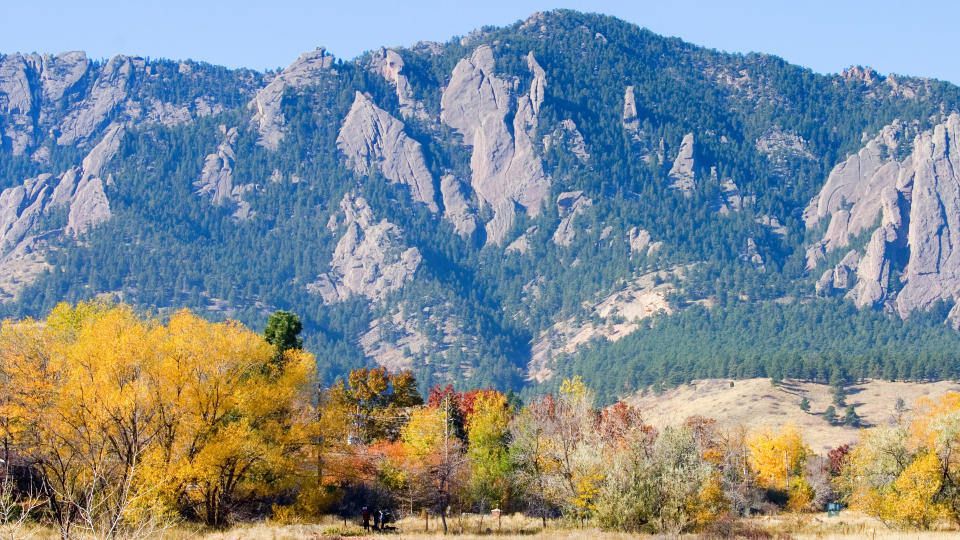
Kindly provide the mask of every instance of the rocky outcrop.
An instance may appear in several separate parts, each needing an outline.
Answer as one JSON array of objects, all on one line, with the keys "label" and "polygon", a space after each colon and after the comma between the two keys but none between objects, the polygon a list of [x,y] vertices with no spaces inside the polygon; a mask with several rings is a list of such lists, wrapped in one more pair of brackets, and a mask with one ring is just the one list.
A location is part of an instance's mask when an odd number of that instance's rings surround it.
[{"label": "rocky outcrop", "polygon": [[404,63],[402,56],[395,50],[382,48],[373,54],[371,60],[371,69],[388,81],[395,87],[399,105],[400,113],[405,119],[411,119],[430,120],[423,104],[414,98],[412,88],[406,75],[403,71]]},{"label": "rocky outcrop", "polygon": [[894,201],[892,195],[887,197],[888,203],[884,205],[885,214],[892,214],[883,219],[882,229],[896,231],[897,203],[909,201],[909,229],[906,236],[909,256],[902,279],[905,283],[896,300],[896,310],[904,317],[914,310],[925,310],[940,299],[957,300],[960,295],[960,192],[960,114],[954,113],[943,123],[917,137],[912,154],[905,163],[904,171],[898,179],[896,188],[902,195]]},{"label": "rocky outcrop", "polygon": [[810,150],[806,140],[794,133],[783,130],[777,126],[773,126],[760,135],[755,142],[755,147],[760,154],[766,155],[773,165],[774,172],[782,176],[790,173],[790,160],[800,159],[805,160],[812,160],[816,159]]},{"label": "rocky outcrop", "polygon": [[396,225],[385,220],[375,221],[372,210],[363,197],[347,194],[340,204],[341,221],[332,219],[328,227],[344,231],[334,251],[329,271],[318,276],[317,280],[307,285],[307,292],[321,296],[326,304],[341,302],[355,296],[361,296],[373,301],[380,301],[388,294],[399,289],[413,277],[421,262],[421,255],[415,247],[404,248],[401,230]]},{"label": "rocky outcrop", "polygon": [[103,66],[97,76],[89,95],[80,106],[70,112],[60,123],[60,134],[56,141],[61,145],[85,140],[97,130],[126,99],[131,77],[135,69],[143,69],[145,63],[143,59],[120,56],[114,56]]},{"label": "rocky outcrop", "polygon": [[[401,302],[391,307],[389,312],[371,321],[368,331],[360,336],[358,343],[367,358],[393,372],[428,365],[430,370],[440,376],[450,369],[468,373],[474,366],[472,360],[476,359],[479,347],[478,339],[459,316],[450,301],[442,298],[421,299],[426,305]],[[450,364],[457,362],[456,367]]]},{"label": "rocky outcrop", "polygon": [[539,231],[538,227],[535,225],[530,227],[522,234],[505,247],[505,253],[513,253],[526,254],[530,248],[530,238]]},{"label": "rocky outcrop", "polygon": [[84,159],[81,166],[72,168],[58,176],[44,174],[28,179],[21,185],[0,191],[0,269],[5,277],[0,279],[0,301],[12,300],[18,291],[30,283],[47,267],[42,250],[45,240],[58,235],[76,236],[112,217],[110,206],[104,191],[104,182],[101,177],[104,167],[116,153],[123,134],[123,128],[115,124]]},{"label": "rocky outcrop", "polygon": [[194,183],[198,195],[209,199],[211,203],[217,206],[231,206],[236,208],[233,215],[238,219],[247,219],[250,215],[250,203],[242,199],[243,195],[254,187],[250,184],[240,185],[233,185],[233,166],[236,158],[234,148],[238,134],[237,128],[227,128],[221,124],[220,128],[223,139],[216,152],[209,154],[206,158],[199,178]]},{"label": "rocky outcrop", "polygon": [[622,119],[623,125],[628,132],[635,133],[639,130],[638,114],[637,112],[634,86],[630,85],[625,89]]},{"label": "rocky outcrop", "polygon": [[[919,134],[914,139],[912,153],[902,160],[897,160],[895,151],[909,131],[902,123],[896,122],[887,127],[862,150],[834,168],[820,194],[812,200],[803,215],[808,227],[813,228],[829,218],[829,225],[823,238],[808,249],[808,265],[812,268],[827,253],[850,243],[851,239],[870,232],[866,246],[855,250],[859,259],[855,267],[857,280],[847,295],[858,307],[881,307],[895,311],[905,318],[915,310],[927,310],[940,300],[957,301],[960,297],[960,251],[955,247],[960,236],[960,114],[955,113],[931,130]],[[894,270],[899,275],[900,291],[890,285]],[[833,269],[835,276],[843,265],[852,271],[853,265],[842,262]],[[835,278],[831,285],[838,289],[848,285]],[[828,280],[825,272],[818,287],[823,290]]]},{"label": "rocky outcrop", "polygon": [[589,161],[590,155],[587,150],[585,141],[583,136],[573,121],[569,119],[566,119],[561,121],[558,127],[550,134],[543,138],[544,151],[547,152],[556,145],[560,145],[565,150],[573,154],[581,164],[585,164]]},{"label": "rocky outcrop", "polygon": [[835,249],[847,247],[851,239],[858,236],[873,227],[881,207],[881,193],[885,187],[894,187],[906,163],[897,161],[894,156],[907,131],[903,123],[897,121],[885,128],[861,150],[833,169],[820,193],[811,200],[803,215],[807,228],[815,228],[829,217],[829,225],[823,238],[807,250],[807,268],[813,268],[822,257]]},{"label": "rocky outcrop", "polygon": [[331,69],[335,58],[328,54],[322,46],[314,51],[302,54],[297,60],[278,74],[272,81],[259,91],[248,106],[255,111],[250,123],[258,130],[260,137],[258,143],[271,150],[276,150],[283,136],[283,127],[286,121],[281,110],[281,103],[284,91],[289,88],[298,89],[314,83],[319,75]]},{"label": "rocky outcrop", "polygon": [[674,275],[679,277],[683,275],[679,268],[668,272],[655,272],[640,276],[599,298],[585,301],[582,306],[586,317],[565,319],[557,322],[537,335],[531,343],[531,358],[527,367],[527,379],[542,382],[554,377],[554,363],[557,356],[563,354],[574,354],[578,348],[595,339],[602,338],[614,342],[639,329],[646,319],[660,313],[673,313],[673,308],[667,299],[675,287],[664,278]]},{"label": "rocky outcrop", "polygon": [[449,174],[442,177],[440,186],[444,210],[444,218],[452,223],[457,234],[466,237],[471,236],[476,229],[477,223],[476,217],[469,203],[462,193],[461,186],[454,176]]},{"label": "rocky outcrop", "polygon": [[667,176],[671,181],[669,188],[677,190],[684,194],[687,197],[691,197],[696,188],[694,168],[694,137],[692,133],[688,133],[683,137],[679,151]]},{"label": "rocky outcrop", "polygon": [[68,52],[55,55],[12,55],[0,57],[0,115],[7,117],[8,121],[2,136],[10,141],[14,155],[19,155],[36,142],[40,134],[34,131],[36,124],[42,123],[47,112],[43,104],[52,105],[59,101],[88,71],[90,63],[83,52]]},{"label": "rocky outcrop", "polygon": [[[44,163],[50,150],[41,143],[51,139],[58,145],[87,145],[98,141],[112,124],[157,123],[167,125],[179,124],[223,110],[223,106],[213,97],[194,95],[179,101],[163,101],[153,96],[135,92],[137,85],[155,83],[168,74],[158,71],[155,64],[138,57],[116,56],[104,63],[91,62],[82,52],[67,52],[54,55],[18,55],[0,56],[0,140],[0,146],[8,146],[14,154],[31,153],[35,160]],[[179,75],[185,79],[199,75],[182,65]]]},{"label": "rocky outcrop", "polygon": [[[722,215],[727,215],[733,212],[740,212],[745,208],[752,205],[755,200],[755,196],[745,196],[732,178],[725,178],[720,183],[720,190],[719,197],[716,204],[717,212]],[[711,178],[715,180],[717,176],[715,167],[711,167]]]},{"label": "rocky outcrop", "polygon": [[32,115],[34,107],[32,92],[28,78],[28,63],[19,54],[0,58],[0,113],[7,117],[7,122],[3,125],[2,142],[11,145],[14,155],[22,154],[33,139],[34,135],[33,128],[34,124]]},{"label": "rocky outcrop", "polygon": [[573,225],[574,218],[580,214],[593,204],[591,199],[584,196],[582,191],[560,193],[557,199],[557,209],[561,220],[553,236],[553,243],[560,246],[569,246],[572,242],[575,236],[575,231]]},{"label": "rocky outcrop", "polygon": [[537,115],[543,100],[543,90],[546,84],[544,73],[531,53],[527,58],[528,66],[534,76],[529,91],[517,97],[511,131],[505,122],[512,105],[511,82],[494,74],[494,58],[492,49],[485,44],[475,49],[471,57],[460,60],[454,69],[450,80],[441,97],[441,120],[459,133],[465,144],[472,147],[471,166],[471,186],[482,204],[492,207],[494,216],[486,225],[487,243],[499,243],[512,224],[518,205],[532,217],[539,215],[548,193],[550,180],[544,172],[539,158],[534,152],[532,138],[537,128]]},{"label": "rocky outcrop", "polygon": [[855,275],[860,259],[859,253],[855,250],[850,250],[844,257],[835,267],[825,270],[820,279],[816,282],[815,289],[817,294],[830,295],[839,290],[847,290],[851,285],[851,280]]},{"label": "rocky outcrop", "polygon": [[641,124],[636,103],[635,88],[631,85],[625,88],[622,116],[622,124],[631,144],[633,151],[639,155],[641,159],[651,163],[656,159],[658,163],[662,163],[664,158],[664,141],[660,138],[658,148],[652,147],[653,141],[650,141]]},{"label": "rocky outcrop", "polygon": [[404,124],[376,105],[364,94],[356,92],[354,102],[340,130],[337,140],[337,147],[345,155],[348,166],[359,174],[368,175],[371,167],[376,167],[386,179],[408,185],[413,200],[425,203],[433,213],[439,210],[435,201],[433,178],[426,165],[420,143],[409,137],[404,131]]}]

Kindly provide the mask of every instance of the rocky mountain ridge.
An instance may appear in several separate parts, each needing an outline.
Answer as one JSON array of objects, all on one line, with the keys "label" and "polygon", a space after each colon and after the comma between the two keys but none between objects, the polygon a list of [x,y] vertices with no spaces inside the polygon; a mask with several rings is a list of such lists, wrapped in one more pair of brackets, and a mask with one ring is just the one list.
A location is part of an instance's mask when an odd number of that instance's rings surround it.
[{"label": "rocky mountain ridge", "polygon": [[[832,296],[904,319],[946,306],[945,318],[960,327],[960,269],[952,240],[960,231],[959,91],[951,84],[853,69],[834,76],[819,75],[766,55],[728,55],[667,39],[609,17],[557,11],[441,44],[375,49],[351,61],[337,60],[322,47],[304,54],[279,72],[259,73],[200,64],[119,56],[102,63],[80,53],[0,56],[0,261],[3,308],[12,314],[41,309],[62,298],[83,298],[108,291],[149,308],[189,305],[256,324],[270,309],[293,309],[304,316],[311,346],[328,351],[329,375],[355,362],[414,368],[424,383],[463,380],[518,388],[548,381],[570,359],[601,343],[644,332],[659,321],[697,305],[730,310],[740,303],[835,301]],[[817,89],[817,101],[795,88]]]}]

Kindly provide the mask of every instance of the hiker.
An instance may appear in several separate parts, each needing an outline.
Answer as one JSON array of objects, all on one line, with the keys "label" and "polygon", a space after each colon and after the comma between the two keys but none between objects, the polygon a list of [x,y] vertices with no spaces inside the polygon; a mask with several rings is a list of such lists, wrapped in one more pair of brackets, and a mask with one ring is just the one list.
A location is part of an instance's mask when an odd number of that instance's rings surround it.
[{"label": "hiker", "polygon": [[384,523],[384,509],[383,511],[382,509],[378,511],[377,520],[377,530],[382,531],[383,531]]},{"label": "hiker", "polygon": [[361,511],[363,526],[365,531],[370,531],[370,519],[371,515],[370,512],[366,506],[364,506]]}]

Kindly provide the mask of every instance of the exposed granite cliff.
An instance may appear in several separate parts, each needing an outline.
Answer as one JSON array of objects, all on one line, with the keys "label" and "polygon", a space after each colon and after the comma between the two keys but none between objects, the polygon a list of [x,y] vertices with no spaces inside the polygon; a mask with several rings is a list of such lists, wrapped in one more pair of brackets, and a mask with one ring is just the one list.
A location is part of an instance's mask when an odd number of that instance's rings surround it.
[{"label": "exposed granite cliff", "polygon": [[259,143],[265,147],[274,150],[278,148],[283,136],[283,127],[286,122],[281,109],[281,103],[284,91],[289,88],[296,89],[313,84],[318,74],[331,69],[335,58],[328,54],[322,46],[313,51],[301,54],[299,58],[275,77],[263,88],[259,90],[249,106],[254,112],[251,121],[260,134]]},{"label": "exposed granite cliff", "polygon": [[104,167],[116,153],[123,134],[123,126],[113,125],[102,139],[83,160],[81,166],[72,168],[60,175],[44,174],[25,180],[22,185],[8,188],[0,192],[0,273],[5,276],[0,282],[0,300],[10,299],[47,267],[41,247],[49,237],[61,235],[76,236],[111,217],[110,205],[104,190],[104,181],[101,177]]},{"label": "exposed granite cliff", "polygon": [[[472,173],[471,186],[483,205],[492,206],[494,216],[486,225],[487,242],[499,244],[513,222],[517,205],[532,217],[539,214],[548,194],[550,180],[544,172],[539,158],[534,152],[532,138],[537,128],[537,115],[544,98],[545,78],[544,72],[531,53],[527,58],[529,68],[533,76],[529,91],[515,98],[516,104],[514,109],[510,81],[497,76],[494,71],[493,48],[483,45],[475,49],[471,57],[460,60],[454,69],[450,80],[441,97],[441,120],[461,134],[465,144],[472,147],[471,168]],[[507,127],[506,118],[513,108],[512,130]]]},{"label": "exposed granite cliff", "polygon": [[359,174],[368,175],[371,167],[376,167],[386,179],[408,185],[414,200],[425,203],[433,213],[439,210],[435,200],[433,178],[426,165],[420,143],[409,137],[404,131],[404,124],[376,105],[364,94],[356,92],[354,102],[340,130],[337,140],[337,147],[345,156],[349,167]]},{"label": "exposed granite cliff", "polygon": [[389,293],[397,290],[413,277],[421,262],[421,256],[417,248],[404,248],[401,230],[396,225],[385,220],[375,221],[372,210],[364,198],[348,193],[340,203],[340,219],[332,220],[328,227],[334,231],[344,230],[332,256],[329,271],[318,276],[317,280],[307,285],[308,292],[322,296],[324,303],[330,304],[346,300],[355,295],[362,296],[374,301],[381,300]]},{"label": "exposed granite cliff", "polygon": [[[899,121],[887,126],[859,152],[834,168],[820,194],[811,201],[803,215],[809,229],[816,227],[826,218],[830,220],[824,237],[807,250],[808,268],[814,268],[820,260],[835,249],[847,247],[854,238],[870,233],[866,245],[852,251],[835,267],[824,272],[817,284],[818,292],[827,293],[848,288],[847,273],[856,270],[856,282],[846,294],[859,307],[887,307],[906,319],[914,310],[927,310],[940,300],[955,302],[960,298],[960,251],[955,246],[960,233],[960,114],[954,113],[932,129],[919,134],[914,139],[912,152],[902,160],[896,160],[896,151],[911,129]],[[960,310],[953,309],[948,318],[954,326],[960,325]],[[893,287],[893,276],[902,287]]]}]

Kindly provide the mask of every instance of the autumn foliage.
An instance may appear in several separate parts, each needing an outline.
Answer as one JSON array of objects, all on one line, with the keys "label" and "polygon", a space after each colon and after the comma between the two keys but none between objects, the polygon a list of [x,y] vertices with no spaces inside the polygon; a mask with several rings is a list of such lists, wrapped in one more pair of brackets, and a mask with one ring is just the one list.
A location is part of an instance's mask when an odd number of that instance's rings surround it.
[{"label": "autumn foliage", "polygon": [[828,502],[840,502],[874,516],[895,527],[926,528],[960,519],[960,393],[920,401],[895,424],[863,430],[858,444],[840,446],[822,457],[813,455],[796,426],[722,426],[708,417],[691,417],[659,430],[646,423],[642,411],[623,402],[600,408],[579,376],[562,382],[557,393],[536,397],[525,405],[493,389],[459,391],[450,385],[429,390],[425,404],[411,372],[390,373],[384,368],[359,368],[327,387],[316,381],[314,356],[298,348],[296,316],[284,312],[284,325],[263,337],[234,322],[212,323],[184,310],[162,318],[144,317],[125,305],[93,302],[57,307],[43,320],[5,321],[0,328],[0,424],[4,479],[16,475],[19,502],[30,501],[31,516],[57,528],[62,536],[148,536],[174,520],[191,520],[219,528],[237,519],[314,520],[331,513],[354,519],[362,506],[436,520],[447,530],[450,519],[463,513],[522,512],[542,520],[560,519],[572,525],[625,531],[673,534],[712,530],[715,524],[758,512],[804,512],[822,510]]}]

